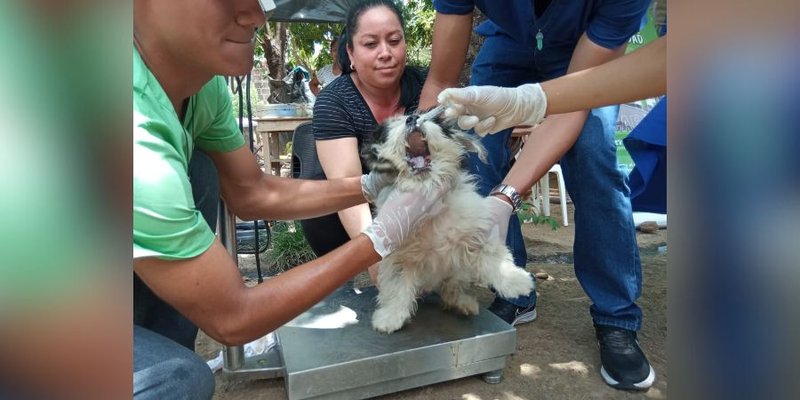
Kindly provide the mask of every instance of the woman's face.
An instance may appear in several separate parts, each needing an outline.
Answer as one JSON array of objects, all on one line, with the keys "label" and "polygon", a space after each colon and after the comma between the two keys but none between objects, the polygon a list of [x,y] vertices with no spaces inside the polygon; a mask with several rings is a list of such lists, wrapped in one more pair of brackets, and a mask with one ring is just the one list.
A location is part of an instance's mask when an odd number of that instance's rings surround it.
[{"label": "woman's face", "polygon": [[399,82],[404,70],[406,59],[406,45],[402,27],[398,18],[390,9],[384,6],[378,6],[370,9],[361,14],[356,26],[356,31],[352,38],[353,42],[352,48],[348,45],[347,52],[360,81],[378,88],[389,88],[396,87]]}]

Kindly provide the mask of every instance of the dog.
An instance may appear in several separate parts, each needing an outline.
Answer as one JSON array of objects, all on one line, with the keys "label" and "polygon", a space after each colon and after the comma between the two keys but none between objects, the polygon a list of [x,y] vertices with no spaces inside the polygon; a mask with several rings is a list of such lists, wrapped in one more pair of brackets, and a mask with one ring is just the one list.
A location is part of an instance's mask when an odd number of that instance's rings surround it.
[{"label": "dog", "polygon": [[491,217],[487,212],[489,199],[478,194],[474,177],[468,174],[464,168],[468,152],[476,152],[481,160],[485,160],[485,150],[475,137],[457,128],[454,121],[444,119],[440,108],[426,113],[391,118],[382,123],[362,147],[362,154],[371,170],[397,175],[394,184],[382,190],[375,203],[379,211],[390,190],[421,190],[424,196],[446,185],[452,188],[442,196],[443,208],[426,221],[379,265],[377,307],[372,316],[372,325],[375,330],[387,334],[399,330],[415,313],[417,296],[422,293],[435,291],[439,293],[443,307],[464,315],[476,315],[480,311],[477,299],[466,291],[470,286],[493,287],[499,296],[511,298],[530,293],[535,285],[530,274],[515,265],[509,249],[498,239],[489,239],[488,230],[492,223]]}]

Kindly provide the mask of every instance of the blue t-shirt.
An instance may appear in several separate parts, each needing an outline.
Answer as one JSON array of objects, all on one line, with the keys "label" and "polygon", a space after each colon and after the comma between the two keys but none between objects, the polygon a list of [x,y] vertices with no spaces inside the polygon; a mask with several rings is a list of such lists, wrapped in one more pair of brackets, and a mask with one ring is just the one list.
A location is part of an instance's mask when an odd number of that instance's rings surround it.
[{"label": "blue t-shirt", "polygon": [[[475,6],[489,18],[475,29],[476,33],[485,36],[502,35],[522,46],[534,49],[535,66],[540,72],[540,78],[550,79],[565,73],[579,38],[585,32],[591,41],[600,46],[611,49],[622,45],[639,30],[640,22],[651,0],[552,0],[541,16],[535,16],[533,0],[432,0],[436,11],[443,14],[467,14],[472,12]],[[541,41],[541,50],[538,45]]]}]

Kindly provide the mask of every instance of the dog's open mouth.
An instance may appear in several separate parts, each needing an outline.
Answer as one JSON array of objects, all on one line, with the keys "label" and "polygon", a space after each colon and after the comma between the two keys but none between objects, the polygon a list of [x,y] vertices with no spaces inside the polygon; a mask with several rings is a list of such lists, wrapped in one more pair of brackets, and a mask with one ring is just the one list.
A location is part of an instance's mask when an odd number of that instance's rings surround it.
[{"label": "dog's open mouth", "polygon": [[425,171],[430,169],[430,164],[431,158],[426,139],[420,130],[416,129],[407,134],[406,141],[406,161],[412,169],[414,173]]}]

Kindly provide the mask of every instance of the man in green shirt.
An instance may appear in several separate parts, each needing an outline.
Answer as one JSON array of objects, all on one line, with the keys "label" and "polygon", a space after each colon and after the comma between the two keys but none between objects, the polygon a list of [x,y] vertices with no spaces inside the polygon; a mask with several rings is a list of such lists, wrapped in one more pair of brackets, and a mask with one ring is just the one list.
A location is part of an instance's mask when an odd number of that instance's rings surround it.
[{"label": "man in green shirt", "polygon": [[[427,198],[419,193],[392,192],[371,226],[362,234],[331,253],[293,269],[250,289],[245,287],[233,260],[217,239],[194,202],[188,167],[195,147],[206,152],[217,170],[221,195],[232,212],[243,219],[303,219],[327,214],[371,200],[389,179],[376,174],[326,181],[301,181],[263,174],[239,133],[222,76],[240,76],[252,69],[255,30],[266,22],[264,12],[275,7],[270,0],[208,0],[199,8],[193,0],[134,0],[134,48],[133,65],[134,136],[133,266],[136,276],[164,302],[220,343],[238,346],[267,334],[314,305],[348,280],[392,252],[426,216],[442,193]],[[134,325],[134,398],[210,398],[213,393],[213,377],[204,362],[190,351],[160,333]]]}]

